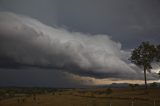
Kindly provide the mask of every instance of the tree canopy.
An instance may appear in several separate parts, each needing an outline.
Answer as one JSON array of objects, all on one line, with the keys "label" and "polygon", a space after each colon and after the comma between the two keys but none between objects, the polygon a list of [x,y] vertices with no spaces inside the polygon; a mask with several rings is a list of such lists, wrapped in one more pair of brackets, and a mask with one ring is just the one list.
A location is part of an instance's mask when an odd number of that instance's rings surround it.
[{"label": "tree canopy", "polygon": [[156,55],[157,62],[160,62],[160,45],[157,45],[156,48],[157,51],[155,52],[157,52]]},{"label": "tree canopy", "polygon": [[148,42],[142,42],[140,46],[137,48],[136,48],[133,50],[130,58],[131,62],[139,66],[143,66],[145,69],[149,71],[151,69],[152,69],[151,63],[156,59],[156,53],[157,55],[156,48],[156,47]]}]

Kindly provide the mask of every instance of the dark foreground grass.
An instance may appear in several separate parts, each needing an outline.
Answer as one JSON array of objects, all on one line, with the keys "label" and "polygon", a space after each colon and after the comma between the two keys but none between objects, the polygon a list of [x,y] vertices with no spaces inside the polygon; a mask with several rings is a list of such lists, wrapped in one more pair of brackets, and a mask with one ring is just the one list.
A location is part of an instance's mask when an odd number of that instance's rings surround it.
[{"label": "dark foreground grass", "polygon": [[34,95],[26,96],[16,97],[5,99],[0,101],[0,106],[160,106],[160,90],[158,89],[150,89],[146,91],[146,90],[141,89],[137,90],[121,89],[113,89],[111,94],[109,94],[105,93],[106,89],[94,89],[90,90],[80,89],[75,89],[73,90],[65,90],[47,93],[45,94]]}]

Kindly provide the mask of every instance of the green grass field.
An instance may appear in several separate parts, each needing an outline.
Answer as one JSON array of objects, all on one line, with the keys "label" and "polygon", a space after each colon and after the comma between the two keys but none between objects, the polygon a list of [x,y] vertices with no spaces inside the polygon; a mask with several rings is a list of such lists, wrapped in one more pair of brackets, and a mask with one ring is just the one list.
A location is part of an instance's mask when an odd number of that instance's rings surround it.
[{"label": "green grass field", "polygon": [[0,106],[160,106],[160,90],[158,89],[150,89],[146,91],[142,89],[137,90],[125,89],[113,89],[111,90],[113,91],[108,94],[106,90],[107,89],[93,89],[89,90],[81,89],[77,89],[71,90],[67,89],[67,90],[53,92],[42,94],[32,95],[28,96],[24,95],[17,97],[15,97],[3,99],[0,102]]}]

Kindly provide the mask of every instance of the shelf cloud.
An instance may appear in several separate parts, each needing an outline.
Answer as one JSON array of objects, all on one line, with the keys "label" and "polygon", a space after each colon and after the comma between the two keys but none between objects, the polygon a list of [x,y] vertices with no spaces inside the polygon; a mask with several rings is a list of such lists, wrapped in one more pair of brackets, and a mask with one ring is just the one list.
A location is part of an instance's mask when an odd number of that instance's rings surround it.
[{"label": "shelf cloud", "polygon": [[[52,27],[46,25],[35,19],[29,17],[8,12],[0,12],[0,68],[18,68],[33,67],[37,67],[48,68],[65,72],[80,76],[84,76],[98,78],[106,78],[129,79],[143,79],[143,71],[128,61],[130,55],[130,51],[122,50],[121,43],[113,41],[111,37],[107,35],[93,35],[85,33],[77,32],[71,32],[66,30],[62,28]],[[156,79],[156,77],[148,74],[148,79]]]}]

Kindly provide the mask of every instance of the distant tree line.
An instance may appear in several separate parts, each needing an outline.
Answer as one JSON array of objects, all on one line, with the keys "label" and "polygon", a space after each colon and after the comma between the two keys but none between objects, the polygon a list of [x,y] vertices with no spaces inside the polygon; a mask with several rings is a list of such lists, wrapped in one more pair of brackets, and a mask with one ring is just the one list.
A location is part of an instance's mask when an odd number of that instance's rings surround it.
[{"label": "distant tree line", "polygon": [[[139,84],[127,84],[129,85],[127,86],[133,90],[139,89],[143,87],[143,85]],[[160,83],[154,82],[150,83],[149,84],[149,88],[160,88]]]},{"label": "distant tree line", "polygon": [[62,89],[55,88],[51,88],[37,87],[1,87],[0,90],[0,99],[11,98],[11,97],[15,97],[18,96],[16,97],[23,95],[29,96],[33,96],[38,94],[42,94],[56,92],[58,91],[59,93]]}]

